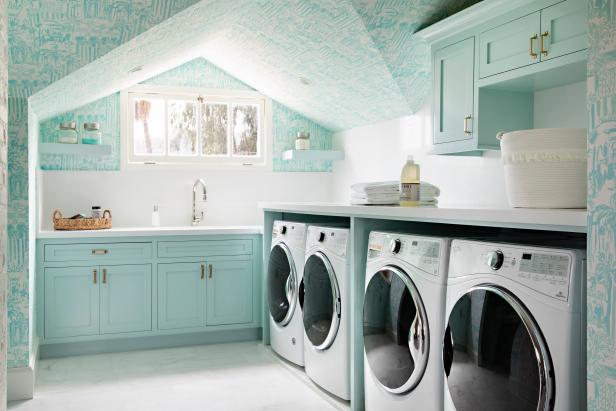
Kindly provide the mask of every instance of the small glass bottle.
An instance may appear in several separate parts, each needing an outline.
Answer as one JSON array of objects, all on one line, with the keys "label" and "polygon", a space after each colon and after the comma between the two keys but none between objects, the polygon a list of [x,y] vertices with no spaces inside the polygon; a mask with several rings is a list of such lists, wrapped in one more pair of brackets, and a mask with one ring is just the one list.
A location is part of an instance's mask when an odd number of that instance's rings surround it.
[{"label": "small glass bottle", "polygon": [[91,215],[92,218],[95,219],[99,219],[103,217],[103,212],[100,206],[92,206]]},{"label": "small glass bottle", "polygon": [[295,142],[295,146],[296,150],[309,150],[310,148],[310,133],[306,132],[298,132],[297,135]]},{"label": "small glass bottle", "polygon": [[100,124],[93,122],[91,123],[84,123],[83,125],[84,131],[81,140],[81,144],[97,145],[102,144],[102,135],[100,129]]},{"label": "small glass bottle", "polygon": [[400,182],[400,206],[420,206],[420,169],[418,164],[414,163],[413,156],[408,156],[407,161],[402,170]]},{"label": "small glass bottle", "polygon": [[57,141],[58,143],[69,144],[78,144],[78,137],[76,129],[76,121],[71,121],[69,122],[64,122],[59,124],[59,129]]}]

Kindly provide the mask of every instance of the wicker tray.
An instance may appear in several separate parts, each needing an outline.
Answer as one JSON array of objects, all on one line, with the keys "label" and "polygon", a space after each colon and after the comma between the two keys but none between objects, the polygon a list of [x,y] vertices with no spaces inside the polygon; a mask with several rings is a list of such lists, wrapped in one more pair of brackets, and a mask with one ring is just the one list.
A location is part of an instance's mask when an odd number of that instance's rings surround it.
[{"label": "wicker tray", "polygon": [[62,214],[59,210],[55,210],[53,214],[53,222],[55,230],[63,230],[67,231],[74,230],[93,230],[110,229],[112,226],[112,218],[110,210],[105,210],[102,218],[76,218],[78,219],[63,218]]}]

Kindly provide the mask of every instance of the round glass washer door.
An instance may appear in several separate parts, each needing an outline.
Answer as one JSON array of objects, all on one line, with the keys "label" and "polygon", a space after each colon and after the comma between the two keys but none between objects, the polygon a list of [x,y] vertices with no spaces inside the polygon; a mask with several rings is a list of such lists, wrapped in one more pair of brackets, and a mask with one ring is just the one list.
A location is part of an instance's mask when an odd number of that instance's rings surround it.
[{"label": "round glass washer door", "polygon": [[339,287],[335,273],[328,258],[321,252],[317,251],[308,257],[305,264],[302,282],[303,286],[303,301],[302,306],[304,327],[307,338],[316,350],[325,350],[332,345],[336,337],[340,325],[341,309],[341,300]]},{"label": "round glass washer door", "polygon": [[269,311],[272,318],[275,322],[281,326],[286,326],[290,321],[293,315],[297,301],[297,276],[294,262],[289,248],[283,243],[280,243],[271,248],[268,265],[267,282]]},{"label": "round glass washer door", "polygon": [[456,302],[449,316],[443,346],[443,359],[449,393],[457,411],[479,411],[483,410],[548,411],[553,410],[554,394],[554,376],[551,359],[542,333],[526,308],[510,292],[494,285],[481,285],[472,288]]},{"label": "round glass washer door", "polygon": [[420,382],[424,374],[428,360],[430,340],[428,323],[425,308],[416,287],[408,275],[400,268],[393,266],[385,266],[371,277],[366,288],[363,312],[363,326],[364,348],[368,365],[372,373],[384,389],[394,394],[404,394],[414,389]]}]

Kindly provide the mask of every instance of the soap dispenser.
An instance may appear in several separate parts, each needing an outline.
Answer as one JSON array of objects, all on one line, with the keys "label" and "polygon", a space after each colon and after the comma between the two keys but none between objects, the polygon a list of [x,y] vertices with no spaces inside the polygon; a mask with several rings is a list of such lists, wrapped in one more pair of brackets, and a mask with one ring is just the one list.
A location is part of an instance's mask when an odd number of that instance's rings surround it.
[{"label": "soap dispenser", "polygon": [[154,205],[153,207],[152,216],[152,226],[155,227],[159,227],[160,225],[160,218],[159,207],[158,205]]}]

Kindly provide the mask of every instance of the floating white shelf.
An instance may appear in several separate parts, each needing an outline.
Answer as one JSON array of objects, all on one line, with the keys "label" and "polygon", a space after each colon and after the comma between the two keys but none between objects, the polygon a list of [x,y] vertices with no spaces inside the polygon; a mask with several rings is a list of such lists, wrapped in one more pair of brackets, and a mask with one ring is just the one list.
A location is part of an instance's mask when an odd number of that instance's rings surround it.
[{"label": "floating white shelf", "polygon": [[99,145],[77,144],[46,143],[45,143],[39,143],[39,152],[42,154],[61,154],[76,155],[99,156],[111,155],[111,145]]},{"label": "floating white shelf", "polygon": [[328,161],[343,160],[344,158],[344,152],[340,151],[330,150],[288,150],[283,152],[283,159],[286,160],[330,160]]}]

